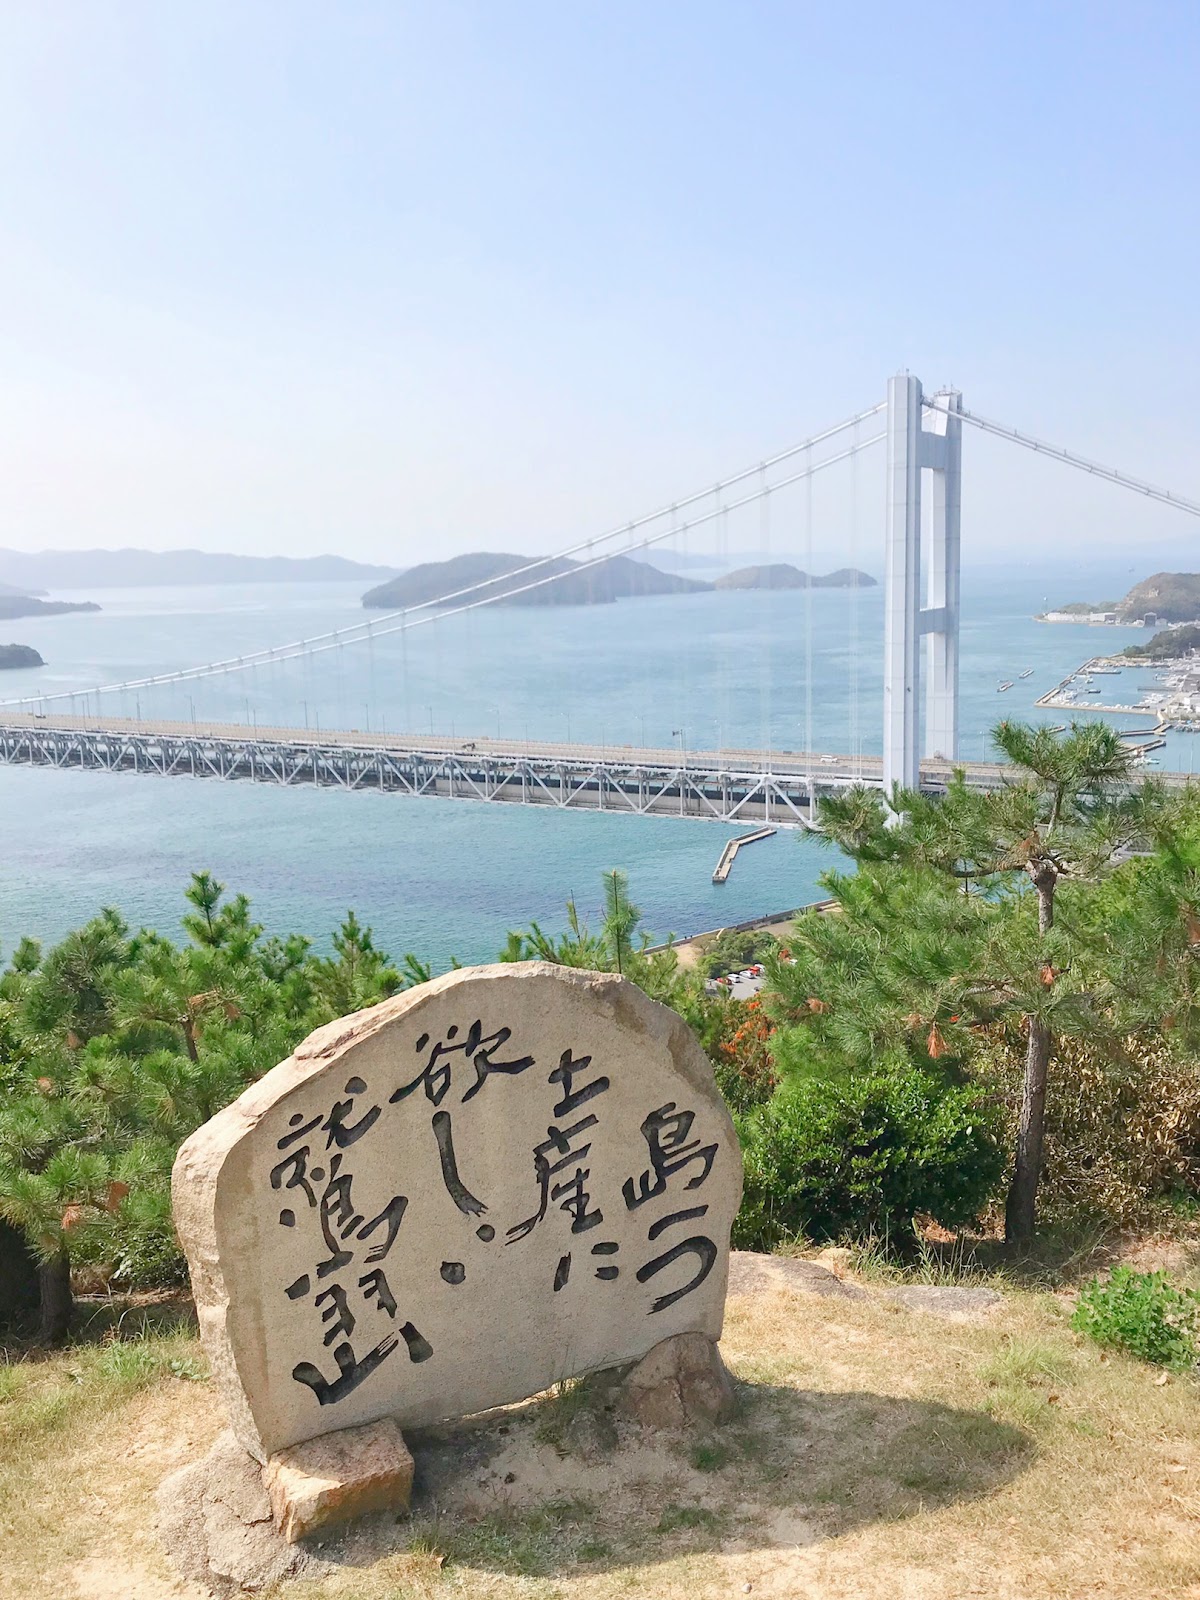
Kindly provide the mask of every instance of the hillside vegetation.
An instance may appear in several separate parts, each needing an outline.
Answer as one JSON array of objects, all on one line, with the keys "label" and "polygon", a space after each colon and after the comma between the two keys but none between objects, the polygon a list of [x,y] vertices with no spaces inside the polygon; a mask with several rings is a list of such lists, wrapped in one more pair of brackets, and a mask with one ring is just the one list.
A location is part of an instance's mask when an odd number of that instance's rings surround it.
[{"label": "hillside vegetation", "polygon": [[1086,615],[1090,613],[1115,612],[1118,622],[1126,624],[1140,622],[1150,613],[1161,621],[1180,623],[1200,620],[1200,574],[1159,572],[1134,585],[1120,601],[1073,602],[1054,608],[1064,614]]},{"label": "hillside vegetation", "polygon": [[1200,623],[1183,625],[1160,631],[1144,644],[1129,646],[1122,652],[1123,656],[1135,660],[1161,660],[1183,657],[1200,648]]},{"label": "hillside vegetation", "polygon": [[1137,621],[1150,612],[1167,622],[1190,622],[1200,619],[1200,574],[1159,572],[1134,585],[1118,605],[1118,616],[1121,621]]}]

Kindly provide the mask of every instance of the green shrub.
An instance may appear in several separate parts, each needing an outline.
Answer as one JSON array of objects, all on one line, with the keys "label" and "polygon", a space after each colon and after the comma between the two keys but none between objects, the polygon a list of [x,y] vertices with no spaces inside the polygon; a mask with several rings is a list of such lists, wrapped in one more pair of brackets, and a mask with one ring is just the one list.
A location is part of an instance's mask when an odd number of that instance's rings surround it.
[{"label": "green shrub", "polygon": [[1113,1267],[1107,1283],[1093,1279],[1081,1294],[1071,1326],[1103,1346],[1122,1349],[1146,1361],[1175,1370],[1187,1370],[1200,1360],[1200,1293],[1171,1285],[1163,1272],[1138,1273],[1126,1266]]},{"label": "green shrub", "polygon": [[703,970],[706,977],[715,978],[761,962],[778,948],[779,942],[775,936],[764,930],[748,930],[738,931],[726,929],[722,931],[711,945],[706,948],[703,955]]},{"label": "green shrub", "polygon": [[742,1248],[767,1249],[801,1234],[816,1240],[881,1235],[900,1241],[911,1237],[914,1214],[928,1214],[947,1227],[972,1221],[994,1193],[1005,1165],[991,1116],[975,1093],[914,1070],[840,1080],[803,1079],[785,1084],[768,1103],[740,1119],[745,1171],[744,1199],[734,1229],[734,1243]]}]

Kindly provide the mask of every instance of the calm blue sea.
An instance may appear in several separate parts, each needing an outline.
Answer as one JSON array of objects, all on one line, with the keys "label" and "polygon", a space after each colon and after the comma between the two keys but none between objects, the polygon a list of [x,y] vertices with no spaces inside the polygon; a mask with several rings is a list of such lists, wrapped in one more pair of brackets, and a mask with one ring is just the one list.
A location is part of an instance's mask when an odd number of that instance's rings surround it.
[{"label": "calm blue sea", "polygon": [[[352,906],[395,955],[410,949],[438,966],[492,957],[509,929],[535,920],[557,929],[570,894],[589,913],[601,903],[601,872],[623,866],[651,930],[682,935],[800,904],[818,895],[818,875],[837,860],[819,841],[784,832],[741,853],[728,884],[713,886],[710,874],[730,829],[701,821],[624,818],[390,796],[0,767],[0,951],[25,934],[53,940],[107,903],[135,922],[175,929],[189,872],[203,866],[249,896],[270,931],[303,931],[321,942]],[[488,609],[310,660],[105,703],[109,712],[281,723],[664,745],[804,749],[809,725],[816,748],[877,753],[880,747],[882,588],[858,591],[720,592],[580,608]],[[86,687],[227,656],[361,620],[360,586],[253,586],[96,592],[101,612],[8,623],[4,635],[36,646],[48,667],[0,676],[0,697]],[[1144,574],[1126,563],[1054,569],[965,573],[962,645],[963,756],[985,754],[989,727],[1002,716],[1034,716],[1033,700],[1086,657],[1144,636],[1140,631],[1034,624],[1033,612],[1072,598],[1109,599]],[[1188,771],[1194,760],[1192,736],[1175,736],[1166,763]]]}]

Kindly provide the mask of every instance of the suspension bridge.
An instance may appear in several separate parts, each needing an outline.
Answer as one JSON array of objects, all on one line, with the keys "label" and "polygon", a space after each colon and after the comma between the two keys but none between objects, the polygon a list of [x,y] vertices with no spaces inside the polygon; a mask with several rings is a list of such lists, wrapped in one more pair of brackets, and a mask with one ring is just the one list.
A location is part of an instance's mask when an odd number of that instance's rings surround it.
[{"label": "suspension bridge", "polygon": [[[994,787],[1006,781],[1003,765],[959,760],[959,683],[962,438],[965,424],[1194,517],[1200,514],[1195,502],[966,410],[956,390],[925,396],[918,378],[906,375],[890,379],[885,400],[763,461],[671,504],[511,570],[503,581],[459,587],[417,606],[276,645],[170,671],[0,703],[0,762],[25,765],[377,791],[397,794],[811,828],[818,799],[852,784],[942,790],[956,767],[977,787]],[[213,680],[241,680],[357,650],[519,597],[533,598],[573,574],[683,540],[702,528],[727,528],[730,515],[770,501],[797,484],[807,489],[810,540],[812,479],[882,444],[886,449],[884,524],[883,724],[880,756],[865,753],[857,736],[850,752],[813,750],[812,582],[805,587],[804,748],[688,748],[683,732],[670,747],[501,738],[268,725],[246,697],[244,723],[196,716],[195,693]],[[164,692],[187,697],[189,716],[141,716],[142,703]],[[851,716],[858,717],[856,677]],[[859,671],[854,640],[850,670]]]}]

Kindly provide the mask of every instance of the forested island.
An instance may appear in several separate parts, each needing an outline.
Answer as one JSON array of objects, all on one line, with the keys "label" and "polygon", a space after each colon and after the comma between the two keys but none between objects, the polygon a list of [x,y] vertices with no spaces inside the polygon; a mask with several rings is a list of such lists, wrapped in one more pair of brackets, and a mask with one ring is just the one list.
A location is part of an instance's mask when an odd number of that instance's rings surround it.
[{"label": "forested island", "polygon": [[1200,574],[1159,572],[1134,585],[1122,599],[1093,602],[1072,601],[1042,615],[1038,620],[1098,620],[1120,625],[1165,622],[1180,623],[1200,620]]},{"label": "forested island", "polygon": [[0,594],[0,621],[81,612],[97,612],[102,608],[94,602],[45,601],[30,595],[13,594],[9,595]]},{"label": "forested island", "polygon": [[0,548],[0,595],[6,588],[54,590],[111,587],[187,586],[201,584],[316,581],[328,582],[376,579],[396,573],[396,567],[357,562],[334,554],[303,558],[280,556],[262,557],[190,549],[163,551],[129,548],[114,550],[99,549],[29,553]]},{"label": "forested island", "polygon": [[32,668],[44,666],[45,662],[38,651],[32,647],[23,644],[11,643],[6,645],[0,645],[0,670]]},{"label": "forested island", "polygon": [[751,589],[784,590],[790,589],[871,587],[876,586],[876,580],[868,574],[853,568],[842,568],[825,575],[809,574],[789,563],[775,563],[738,569],[715,580],[715,589]]},{"label": "forested island", "polygon": [[444,598],[452,605],[459,591],[471,590],[460,597],[466,604],[486,599],[502,604],[527,606],[601,604],[632,597],[694,593],[712,589],[712,584],[662,572],[645,562],[618,555],[594,566],[562,557],[546,559],[508,553],[471,552],[441,561],[420,564],[365,593],[363,607],[398,610],[429,605]]}]

